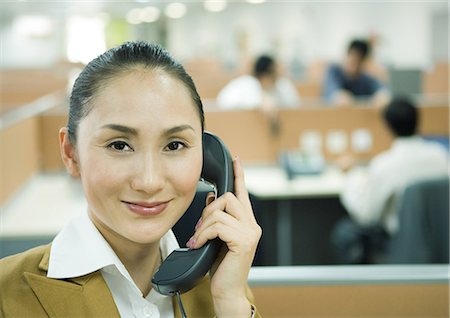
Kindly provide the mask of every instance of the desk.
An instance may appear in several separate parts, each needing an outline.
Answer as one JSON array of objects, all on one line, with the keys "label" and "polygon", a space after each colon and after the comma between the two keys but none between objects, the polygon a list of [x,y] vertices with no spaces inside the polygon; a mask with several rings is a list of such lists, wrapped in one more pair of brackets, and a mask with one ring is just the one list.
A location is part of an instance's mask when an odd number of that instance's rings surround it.
[{"label": "desk", "polygon": [[344,174],[338,169],[334,167],[328,167],[322,174],[314,175],[303,175],[290,180],[282,168],[274,165],[270,166],[245,166],[245,171],[246,185],[249,192],[257,198],[261,200],[276,200],[276,237],[277,259],[277,265],[291,265],[293,261],[292,226],[292,211],[291,200],[295,199],[310,198],[321,198],[338,197],[342,187],[344,179]]},{"label": "desk", "polygon": [[261,165],[257,166],[249,166],[245,167],[246,186],[251,193],[256,196],[263,199],[287,199],[309,197],[338,196],[342,187],[344,175],[338,168],[332,167],[327,167],[323,173],[315,175],[305,175],[299,176],[291,180],[288,179],[286,173],[281,167],[274,165]]}]

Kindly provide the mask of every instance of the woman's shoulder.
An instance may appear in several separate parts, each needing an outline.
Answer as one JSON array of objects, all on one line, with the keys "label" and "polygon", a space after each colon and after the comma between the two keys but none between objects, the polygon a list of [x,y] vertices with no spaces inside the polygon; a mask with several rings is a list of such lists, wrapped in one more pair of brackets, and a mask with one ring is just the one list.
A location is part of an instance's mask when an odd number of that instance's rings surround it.
[{"label": "woman's shoulder", "polygon": [[22,276],[23,272],[27,272],[39,274],[44,274],[48,266],[48,259],[50,251],[50,244],[47,244],[33,248],[24,252],[10,256],[0,259],[0,285],[10,282],[15,279]]}]

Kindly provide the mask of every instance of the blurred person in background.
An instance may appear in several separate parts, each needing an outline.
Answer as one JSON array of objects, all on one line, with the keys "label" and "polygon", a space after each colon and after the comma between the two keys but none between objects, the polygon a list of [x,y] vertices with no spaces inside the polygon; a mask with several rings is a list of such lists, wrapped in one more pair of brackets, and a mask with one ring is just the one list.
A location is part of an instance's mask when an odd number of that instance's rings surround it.
[{"label": "blurred person in background", "polygon": [[253,66],[253,71],[252,75],[244,75],[232,80],[219,93],[217,99],[219,106],[225,109],[251,109],[261,107],[264,109],[269,109],[277,107],[295,107],[300,105],[300,98],[296,89],[289,79],[281,76],[276,61],[271,57],[267,55],[262,55],[256,61]]},{"label": "blurred person in background", "polygon": [[383,111],[383,117],[386,125],[393,135],[394,140],[390,148],[374,157],[366,170],[355,168],[349,169],[340,198],[350,216],[338,222],[332,234],[332,243],[335,248],[338,263],[364,263],[377,262],[376,257],[383,254],[390,236],[396,233],[401,225],[398,221],[397,205],[403,191],[408,185],[423,180],[448,176],[448,154],[444,147],[436,143],[425,140],[417,135],[419,116],[416,106],[408,99],[403,97],[397,97],[388,104]]},{"label": "blurred person in background", "polygon": [[300,105],[300,97],[295,86],[288,78],[281,76],[279,68],[276,61],[270,56],[266,55],[262,55],[254,62],[252,75],[244,75],[230,81],[218,94],[217,101],[219,107],[229,110],[234,109],[261,109],[270,122],[272,134],[276,135],[279,131],[278,110],[281,108],[293,108]]},{"label": "blurred person in background", "polygon": [[332,64],[327,70],[322,90],[322,94],[326,101],[333,105],[340,106],[347,106],[355,104],[358,100],[370,102],[371,105],[379,107],[386,105],[389,100],[389,93],[386,87],[377,79],[364,71],[365,64],[371,53],[371,47],[369,42],[365,40],[355,39],[349,44],[345,58],[342,64]]}]

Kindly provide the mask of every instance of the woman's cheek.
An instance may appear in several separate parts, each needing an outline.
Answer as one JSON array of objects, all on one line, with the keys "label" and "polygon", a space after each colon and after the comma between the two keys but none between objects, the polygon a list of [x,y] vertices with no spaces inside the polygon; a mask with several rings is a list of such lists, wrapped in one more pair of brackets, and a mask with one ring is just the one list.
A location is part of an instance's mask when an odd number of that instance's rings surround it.
[{"label": "woman's cheek", "polygon": [[114,188],[115,185],[122,183],[125,178],[125,174],[128,168],[123,165],[123,163],[118,164],[118,162],[99,157],[92,158],[87,158],[87,159],[83,166],[85,167],[89,167],[89,170],[83,171],[82,175],[89,184],[90,188],[107,189]]},{"label": "woman's cheek", "polygon": [[188,158],[190,160],[181,160],[175,163],[168,171],[172,171],[171,175],[172,183],[175,184],[179,192],[186,194],[190,194],[194,195],[196,190],[197,185],[199,180],[202,166],[202,156],[200,152],[200,155],[197,154]]}]

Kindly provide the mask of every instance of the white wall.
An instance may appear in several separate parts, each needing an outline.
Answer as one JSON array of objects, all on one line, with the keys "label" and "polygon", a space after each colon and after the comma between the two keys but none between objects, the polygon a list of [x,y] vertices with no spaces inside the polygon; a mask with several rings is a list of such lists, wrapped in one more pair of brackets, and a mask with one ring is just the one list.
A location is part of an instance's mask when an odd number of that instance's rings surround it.
[{"label": "white wall", "polygon": [[54,21],[55,25],[51,32],[43,36],[32,36],[24,35],[19,25],[13,20],[9,23],[2,24],[0,28],[1,53],[0,62],[0,68],[38,68],[49,67],[59,60],[64,51],[62,47],[64,40],[62,30],[64,30],[64,25],[56,25],[57,21]]},{"label": "white wall", "polygon": [[[447,1],[435,2],[370,2],[366,1],[352,2],[294,2],[273,2],[258,6],[247,4],[231,3],[223,13],[206,13],[199,7],[191,7],[188,15],[181,19],[173,21],[169,26],[169,47],[179,56],[186,58],[196,55],[210,53],[221,56],[227,60],[233,60],[238,54],[237,35],[244,32],[249,35],[250,52],[254,55],[275,50],[281,58],[288,61],[299,57],[304,65],[317,59],[336,60],[341,58],[349,40],[354,37],[363,37],[374,33],[379,37],[380,43],[375,52],[377,58],[386,64],[399,68],[425,68],[432,62],[431,33],[431,17],[434,11],[447,11]],[[440,39],[448,44],[448,38]]]},{"label": "white wall", "polygon": [[[231,0],[224,12],[218,13],[207,13],[199,1],[189,2],[187,16],[177,20],[167,20],[168,47],[178,58],[187,59],[204,55],[223,58],[229,66],[235,66],[242,55],[238,44],[245,36],[248,44],[248,53],[251,57],[265,52],[275,53],[288,65],[298,64],[305,65],[317,60],[338,60],[343,56],[348,42],[351,38],[376,34],[381,40],[374,54],[380,62],[396,68],[427,68],[433,61],[433,52],[432,43],[445,43],[448,47],[448,31],[432,32],[432,15],[438,12],[448,12],[448,1],[359,1],[350,2],[334,1],[270,1],[260,6]],[[68,19],[64,14],[56,14],[52,12],[55,28],[48,36],[40,38],[26,38],[19,36],[14,28],[14,16],[0,13],[0,35],[1,47],[0,68],[18,67],[45,67],[65,57],[66,33],[65,24]],[[34,13],[48,14],[42,3],[42,9],[34,8]],[[119,5],[108,1],[109,9]],[[156,28],[155,24],[148,24],[147,29]],[[23,7],[27,8],[27,2],[21,2]],[[7,9],[3,3],[0,9]],[[156,32],[144,32],[151,35]],[[71,9],[78,13],[71,4]],[[121,10],[125,16],[126,10]]]}]

